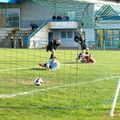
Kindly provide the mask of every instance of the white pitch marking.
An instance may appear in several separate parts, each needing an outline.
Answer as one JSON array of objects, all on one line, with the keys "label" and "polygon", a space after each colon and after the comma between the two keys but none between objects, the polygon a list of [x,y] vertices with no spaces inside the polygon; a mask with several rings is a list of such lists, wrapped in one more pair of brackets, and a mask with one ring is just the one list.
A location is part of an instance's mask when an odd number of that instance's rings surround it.
[{"label": "white pitch marking", "polygon": [[18,70],[25,69],[29,69],[27,67],[25,68],[13,68],[11,69],[7,68],[9,69],[4,69],[0,70],[0,72],[9,71]]},{"label": "white pitch marking", "polygon": [[[30,69],[30,67],[26,67],[22,68],[23,67],[19,68],[12,68],[4,69],[0,70],[0,72],[9,71],[19,70],[26,69]],[[113,64],[109,65],[105,64],[94,64],[92,65],[97,65],[100,66],[98,65],[103,66],[118,66],[120,65]],[[77,64],[86,65],[90,65],[92,64],[85,64],[77,63],[75,64],[75,63],[71,65],[79,65]],[[68,65],[68,66],[72,64],[61,64],[60,66],[67,66]]]},{"label": "white pitch marking", "polygon": [[34,93],[39,91],[43,91],[55,89],[59,88],[72,86],[85,84],[97,82],[107,80],[113,80],[111,79],[116,78],[120,77],[120,76],[113,76],[109,77],[100,79],[98,79],[91,81],[85,82],[81,82],[70,84],[63,85],[59,86],[50,87],[41,89],[37,89],[29,91],[17,93],[11,94],[2,94],[1,93],[0,98],[10,98],[20,96],[29,94]]}]

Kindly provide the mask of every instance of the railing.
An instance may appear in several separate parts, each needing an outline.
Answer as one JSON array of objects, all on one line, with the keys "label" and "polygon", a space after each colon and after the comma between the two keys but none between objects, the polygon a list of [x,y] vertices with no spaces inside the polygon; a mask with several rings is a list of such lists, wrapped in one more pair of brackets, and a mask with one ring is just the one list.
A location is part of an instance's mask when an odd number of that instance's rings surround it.
[{"label": "railing", "polygon": [[31,27],[30,24],[33,23],[39,26],[46,20],[33,20],[35,21],[31,20],[24,20],[26,21],[21,21],[20,23],[20,27],[23,28],[30,28]]},{"label": "railing", "polygon": [[39,31],[43,26],[49,22],[49,20],[44,21],[36,30],[35,30],[28,36],[28,40],[29,39]]}]

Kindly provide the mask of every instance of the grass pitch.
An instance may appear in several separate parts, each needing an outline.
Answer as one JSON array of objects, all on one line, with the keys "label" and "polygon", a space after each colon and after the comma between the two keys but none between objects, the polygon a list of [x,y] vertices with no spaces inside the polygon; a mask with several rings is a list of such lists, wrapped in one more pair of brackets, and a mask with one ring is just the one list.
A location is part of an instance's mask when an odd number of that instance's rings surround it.
[{"label": "grass pitch", "polygon": [[[120,51],[90,51],[96,60],[96,64],[84,64],[76,63],[75,59],[78,52],[77,50],[61,50],[57,51],[57,57],[60,63],[60,69],[56,71],[47,71],[39,67],[37,63],[44,63],[48,61],[50,53],[42,49],[38,50],[22,49],[0,49],[0,119],[3,120],[64,120],[111,120],[115,120],[120,119],[120,104],[119,97],[115,111],[115,115],[112,119],[109,115],[113,98],[117,85],[120,74]],[[44,82],[42,86],[34,86],[34,79],[37,77],[41,77]]]}]

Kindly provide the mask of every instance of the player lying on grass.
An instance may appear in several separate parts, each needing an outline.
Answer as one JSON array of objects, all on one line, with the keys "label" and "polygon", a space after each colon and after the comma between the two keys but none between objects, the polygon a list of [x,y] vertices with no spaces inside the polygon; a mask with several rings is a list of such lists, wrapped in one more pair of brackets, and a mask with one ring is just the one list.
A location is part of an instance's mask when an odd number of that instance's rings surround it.
[{"label": "player lying on grass", "polygon": [[47,51],[51,51],[51,54],[50,59],[54,56],[55,56],[56,51],[58,47],[61,43],[61,40],[59,39],[55,39],[57,40],[53,40],[48,43],[47,47]]},{"label": "player lying on grass", "polygon": [[54,55],[52,58],[53,59],[50,59],[47,63],[43,64],[39,64],[40,66],[45,68],[47,70],[56,70],[60,68],[60,65],[58,61]]},{"label": "player lying on grass", "polygon": [[87,52],[86,53],[84,56],[81,52],[79,55],[77,59],[75,59],[79,62],[84,63],[95,63],[95,61],[92,55]]}]

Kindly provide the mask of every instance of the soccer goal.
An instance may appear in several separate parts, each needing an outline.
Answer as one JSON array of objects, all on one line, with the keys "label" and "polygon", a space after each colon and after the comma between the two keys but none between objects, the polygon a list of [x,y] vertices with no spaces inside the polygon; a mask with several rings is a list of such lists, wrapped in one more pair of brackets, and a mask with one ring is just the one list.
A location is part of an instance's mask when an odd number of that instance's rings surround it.
[{"label": "soccer goal", "polygon": [[[2,120],[6,119],[13,120],[13,119],[36,120],[42,119],[47,120],[49,119],[54,120],[64,120],[68,119],[71,120],[76,119],[84,120],[108,119],[114,115],[114,119],[119,118],[120,108],[119,92],[120,84],[120,79],[118,83],[120,76],[120,27],[119,15],[120,11],[119,2],[102,0],[92,0],[94,1],[86,0],[18,0],[10,1],[0,1],[0,74],[0,115]],[[118,104],[116,105],[117,100]]]}]

